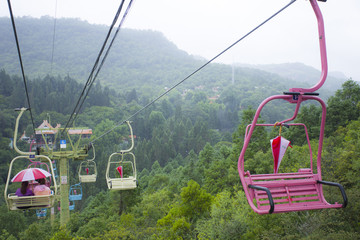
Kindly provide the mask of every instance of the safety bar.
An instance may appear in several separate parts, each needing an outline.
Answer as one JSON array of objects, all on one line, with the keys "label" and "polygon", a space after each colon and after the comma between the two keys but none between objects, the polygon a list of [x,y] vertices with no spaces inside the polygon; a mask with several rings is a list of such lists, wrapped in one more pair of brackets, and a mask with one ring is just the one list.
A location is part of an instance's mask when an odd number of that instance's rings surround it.
[{"label": "safety bar", "polygon": [[340,187],[338,188],[340,189],[344,202],[342,206],[344,208],[346,207],[348,203],[348,199],[344,189],[342,185],[338,183],[326,181],[317,180],[318,183],[327,185],[332,186]]},{"label": "safety bar", "polygon": [[270,207],[269,214],[273,213],[274,209],[274,203],[270,190],[268,188],[255,185],[253,185],[249,184],[248,187],[254,189],[264,191],[267,193],[269,201]]}]

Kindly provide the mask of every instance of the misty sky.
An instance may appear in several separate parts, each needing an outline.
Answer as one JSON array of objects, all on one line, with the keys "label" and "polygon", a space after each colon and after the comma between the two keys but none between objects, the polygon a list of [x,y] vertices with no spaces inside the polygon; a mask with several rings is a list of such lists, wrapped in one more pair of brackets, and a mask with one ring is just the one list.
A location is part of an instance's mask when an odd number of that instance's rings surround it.
[{"label": "misty sky", "polygon": [[[210,59],[226,48],[245,34],[288,3],[289,0],[181,0],[136,0],[124,25],[127,28],[156,30],[161,32],[181,49],[191,54]],[[219,58],[216,62],[229,63],[239,63],[260,64],[298,62],[320,69],[316,18],[308,0],[298,0],[276,17]],[[329,71],[339,71],[360,82],[360,0],[329,0],[325,2],[318,2],[324,16],[328,58]],[[11,0],[14,15],[40,17],[46,15],[59,18],[66,17],[78,18],[93,23],[110,25],[121,0]],[[0,16],[9,16],[7,0],[0,0]]]}]

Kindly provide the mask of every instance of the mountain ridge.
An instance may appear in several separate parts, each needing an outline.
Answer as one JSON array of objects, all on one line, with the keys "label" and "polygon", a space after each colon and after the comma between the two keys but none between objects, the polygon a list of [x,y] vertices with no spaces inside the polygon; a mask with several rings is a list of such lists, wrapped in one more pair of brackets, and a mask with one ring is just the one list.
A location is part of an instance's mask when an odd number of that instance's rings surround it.
[{"label": "mountain ridge", "polygon": [[[108,27],[104,25],[89,24],[88,22],[70,18],[57,19],[57,25],[54,46],[54,53],[52,57],[53,21],[51,17],[34,18],[28,17],[15,18],[26,75],[32,78],[39,78],[49,75],[71,76],[81,82],[86,80],[104,40]],[[119,34],[98,77],[102,84],[114,88],[118,91],[124,91],[136,88],[143,88],[147,84],[157,91],[172,86],[186,77],[208,61],[192,55],[180,49],[160,32],[149,30],[121,29]],[[248,84],[263,85],[265,80],[271,85],[277,84],[282,91],[281,84],[288,88],[300,83],[299,87],[308,87],[317,82],[319,73],[316,69],[299,63],[268,65],[236,65],[236,78],[243,79],[252,79]],[[0,68],[4,69],[11,74],[20,74],[17,51],[9,18],[1,17],[0,22],[0,32],[4,33],[0,42]],[[210,87],[221,86],[231,86],[231,65],[212,63],[192,77],[194,81],[189,83],[185,83],[180,87],[187,88],[198,85],[206,85]],[[329,77],[329,81],[324,85],[325,91],[330,91],[327,95],[339,88],[345,79]],[[304,82],[303,79],[311,79]],[[261,73],[258,69],[265,72]]]},{"label": "mountain ridge", "polygon": [[[299,82],[305,82],[311,85],[316,84],[319,80],[321,75],[321,71],[311,66],[309,66],[303,63],[297,62],[291,63],[269,64],[250,64],[234,63],[239,66],[262,70],[272,73],[277,74],[282,77],[290,79]],[[324,87],[328,88],[332,88],[339,89],[344,82],[349,79],[342,72],[336,71],[333,72],[329,71]]]}]

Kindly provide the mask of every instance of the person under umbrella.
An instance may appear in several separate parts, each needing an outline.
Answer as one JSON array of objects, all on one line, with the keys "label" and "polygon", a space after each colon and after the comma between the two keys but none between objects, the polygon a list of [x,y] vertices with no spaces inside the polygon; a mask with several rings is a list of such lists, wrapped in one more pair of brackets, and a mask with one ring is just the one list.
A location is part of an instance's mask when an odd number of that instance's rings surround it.
[{"label": "person under umbrella", "polygon": [[[29,185],[28,184],[28,180],[29,181],[34,180],[38,180],[38,181],[40,185],[36,187],[35,187],[33,195],[50,195],[51,191],[48,187],[44,185],[45,183],[45,178],[50,176],[52,175],[48,172],[40,168],[29,168],[21,171],[14,176],[11,181],[14,182],[22,182],[22,185],[25,190],[25,185]],[[31,195],[26,195],[29,196],[33,196]],[[20,189],[19,191],[22,193]],[[27,182],[27,183],[23,183],[26,182]],[[27,186],[26,187],[27,190]]]},{"label": "person under umbrella", "polygon": [[23,196],[32,196],[34,195],[33,191],[28,188],[29,183],[28,181],[24,181],[23,183],[22,181],[21,187],[16,190],[15,194],[20,197]]},{"label": "person under umbrella", "polygon": [[34,188],[34,192],[35,196],[42,195],[50,195],[51,193],[51,192],[50,188],[45,185],[45,178],[42,178],[38,180],[39,184],[40,185],[38,185]]}]

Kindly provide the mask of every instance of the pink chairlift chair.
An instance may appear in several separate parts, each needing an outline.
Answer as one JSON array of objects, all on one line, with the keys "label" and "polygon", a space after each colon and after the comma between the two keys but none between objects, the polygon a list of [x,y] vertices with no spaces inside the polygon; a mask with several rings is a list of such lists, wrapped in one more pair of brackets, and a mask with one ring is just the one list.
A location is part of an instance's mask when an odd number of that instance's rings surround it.
[{"label": "pink chairlift chair", "polygon": [[[327,62],[325,40],[323,19],[316,0],[309,0],[317,18],[318,23],[322,72],[319,82],[311,88],[306,89],[302,88],[293,88],[281,95],[272,96],[264,100],[259,106],[256,112],[253,120],[246,130],[243,147],[238,162],[238,169],[240,178],[249,204],[254,211],[259,214],[279,213],[297,211],[331,208],[344,208],[347,204],[347,197],[344,188],[338,183],[323,181],[321,174],[321,155],[323,142],[326,112],[326,106],[323,100],[318,97],[314,91],[318,90],[325,82],[327,74]],[[277,127],[286,124],[290,126],[299,125],[304,127],[309,148],[310,154],[310,168],[300,169],[296,172],[290,173],[258,174],[252,174],[248,171],[244,171],[244,157],[252,135],[256,126],[274,126],[274,124],[258,124],[257,122],[261,111],[265,105],[274,100],[284,100],[292,104],[296,104],[295,110],[293,116],[289,119],[276,123]],[[319,102],[322,108],[319,143],[318,144],[318,153],[316,163],[316,172],[313,171],[313,161],[311,148],[306,126],[303,124],[287,123],[296,119],[301,103],[309,100],[313,100]],[[337,203],[331,204],[326,201],[323,192],[322,185],[328,185],[338,187],[342,195],[343,200],[343,204]]]}]

